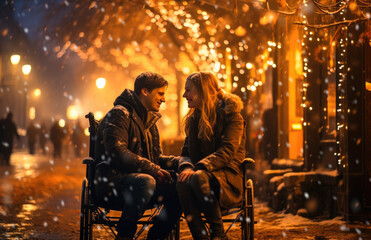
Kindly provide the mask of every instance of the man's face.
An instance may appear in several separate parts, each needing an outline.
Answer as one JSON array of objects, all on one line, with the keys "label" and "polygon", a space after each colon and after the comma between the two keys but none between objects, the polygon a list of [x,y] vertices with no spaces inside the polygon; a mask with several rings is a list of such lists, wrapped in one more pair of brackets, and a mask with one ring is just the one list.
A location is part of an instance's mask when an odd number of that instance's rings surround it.
[{"label": "man's face", "polygon": [[163,86],[163,87],[153,89],[151,92],[148,92],[147,89],[142,89],[143,101],[144,106],[146,107],[148,111],[154,111],[158,112],[161,104],[163,103],[161,102],[165,102],[165,92],[167,88],[167,86]]}]

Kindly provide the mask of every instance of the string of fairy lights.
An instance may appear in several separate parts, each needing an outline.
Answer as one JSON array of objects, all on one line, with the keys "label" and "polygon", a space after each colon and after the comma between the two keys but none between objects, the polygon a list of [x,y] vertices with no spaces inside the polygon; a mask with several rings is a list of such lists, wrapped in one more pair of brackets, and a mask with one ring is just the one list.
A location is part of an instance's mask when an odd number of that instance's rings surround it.
[{"label": "string of fairy lights", "polygon": [[[281,49],[281,43],[273,41],[262,42],[257,46],[252,46],[250,30],[263,27],[263,25],[256,26],[263,20],[247,23],[248,19],[242,20],[243,24],[237,21],[228,21],[216,13],[219,6],[215,3],[214,11],[203,8],[191,7],[191,3],[187,1],[144,1],[148,6],[144,11],[151,21],[144,26],[144,31],[150,31],[157,28],[160,33],[167,34],[175,34],[174,38],[180,42],[179,46],[180,50],[189,53],[190,59],[200,70],[212,70],[220,80],[220,85],[229,91],[240,93],[246,101],[248,93],[254,92],[260,87],[264,85],[264,74],[268,67],[275,68],[277,67],[272,53]],[[317,0],[302,1],[296,6],[290,6],[286,3],[288,9],[300,8],[298,12],[303,27],[302,50],[303,73],[302,98],[302,107],[306,113],[313,111],[307,91],[311,80],[307,77],[312,71],[310,62],[312,58],[308,44],[317,45],[325,42],[308,23],[307,16],[313,13],[313,8],[318,9],[323,16],[334,16],[334,18],[323,18],[330,21],[337,20],[346,22],[346,11],[353,11],[371,6],[368,2],[361,0],[354,1],[342,0],[338,1],[333,4],[326,4]],[[343,162],[345,150],[340,145],[340,134],[347,130],[345,103],[345,89],[347,76],[346,49],[348,43],[347,26],[339,24],[341,31],[337,33],[340,37],[335,40],[338,45],[337,50],[340,54],[336,57],[337,77],[336,115],[337,149],[335,153],[339,166],[343,166]],[[117,58],[122,57],[124,51],[120,51],[121,44],[114,53]],[[247,9],[259,3],[255,3],[251,5],[244,4],[240,11],[253,11]],[[302,123],[304,130],[311,124],[304,116]],[[101,9],[108,2],[95,2],[97,9]],[[266,13],[262,19],[272,19],[271,13]],[[71,44],[65,48],[80,48],[74,44]],[[183,73],[188,74],[190,69],[184,66]],[[323,108],[323,115],[326,116],[329,109]],[[86,58],[90,58],[89,52],[85,52]],[[252,47],[256,50],[252,56]],[[119,18],[118,18],[121,23],[126,21]],[[144,4],[140,0],[138,4]],[[328,48],[323,50],[328,52]]]},{"label": "string of fairy lights", "polygon": [[[336,43],[336,56],[330,56],[330,62],[334,57],[336,60],[336,88],[336,103],[335,107],[336,115],[336,150],[334,154],[337,160],[338,169],[343,169],[347,167],[345,159],[347,158],[346,154],[347,138],[348,126],[346,114],[350,113],[350,109],[347,109],[346,94],[346,90],[348,82],[348,73],[350,69],[347,62],[347,45],[357,43],[351,39],[348,30],[348,26],[351,20],[356,26],[355,30],[359,30],[357,19],[347,20],[347,14],[349,11],[359,13],[360,8],[370,7],[369,3],[360,1],[356,2],[340,1],[333,5],[325,5],[315,0],[311,0],[322,13],[329,15],[334,15],[338,23],[337,30],[332,33],[338,37],[333,36],[327,47],[323,47],[323,50],[331,52],[330,50]],[[320,46],[322,40],[321,37],[316,37],[316,28],[321,28],[324,26],[316,25],[309,25],[306,15],[302,12],[300,15],[301,19],[301,25],[304,25],[304,32],[302,40],[302,45],[303,77],[304,79],[302,87],[302,107],[308,115],[312,109],[308,94],[309,80],[308,76],[312,71],[310,62],[315,60],[312,56],[311,49],[308,45],[314,46],[314,42]],[[304,117],[302,124],[305,132],[311,124],[308,120],[308,117]],[[325,106],[322,113],[326,121],[329,109]],[[335,71],[332,66],[328,66],[328,75]],[[368,20],[370,17],[370,13],[363,14]],[[327,89],[326,94],[329,94],[329,89]],[[325,81],[329,82],[327,77]],[[305,146],[307,144],[305,139]]]},{"label": "string of fairy lights", "polygon": [[[345,154],[346,152],[344,148],[344,141],[341,145],[340,140],[341,137],[346,137],[348,128],[345,115],[346,113],[346,98],[345,94],[346,94],[345,88],[347,83],[347,68],[346,70],[347,62],[347,53],[346,49],[348,42],[347,26],[341,26],[341,36],[338,42],[339,44],[339,52],[337,62],[338,69],[337,84],[337,88],[336,113],[337,124],[336,128],[338,133],[336,138],[337,150],[337,162],[339,167],[346,168],[345,161]],[[342,9],[340,13],[342,20],[345,20],[345,9]],[[345,143],[347,140],[345,138]]]},{"label": "string of fairy lights", "polygon": [[[167,31],[167,23],[171,23],[177,30],[186,30],[187,36],[179,34],[178,38],[182,40],[191,40],[184,45],[185,50],[191,53],[192,59],[198,66],[202,70],[210,70],[215,73],[220,81],[220,86],[228,90],[238,91],[246,97],[246,91],[256,91],[257,88],[263,85],[262,75],[267,66],[277,67],[269,55],[273,48],[277,47],[276,42],[268,41],[261,49],[261,55],[256,56],[261,64],[257,64],[252,61],[244,60],[246,54],[249,50],[248,41],[243,37],[246,33],[246,29],[242,26],[233,26],[225,23],[223,31],[227,34],[224,40],[216,37],[217,30],[212,25],[215,20],[211,14],[206,11],[198,9],[195,15],[187,11],[187,4],[183,5],[172,5],[170,9],[166,4],[160,4],[155,6],[160,14],[156,14],[147,8],[146,13],[151,19],[151,22],[163,33]],[[241,37],[237,44],[230,41],[234,36]],[[253,28],[253,23],[251,23],[249,28]],[[188,73],[188,68],[183,72]],[[230,80],[231,86],[228,86]],[[200,26],[204,26],[203,30]],[[248,77],[248,79],[242,79]]]},{"label": "string of fairy lights", "polygon": [[[303,109],[304,115],[309,108],[308,104],[309,106],[307,99],[307,90],[309,85],[308,80],[308,75],[311,71],[308,64],[309,64],[309,58],[308,54],[309,50],[308,43],[312,41],[313,40],[312,36],[313,34],[314,33],[309,31],[308,27],[304,27],[304,32],[302,40],[302,49],[303,55],[302,59],[303,63],[303,84],[301,88],[302,94],[302,101],[301,106]],[[305,117],[303,117],[302,120],[303,130],[306,134],[309,124],[310,126],[310,122],[307,122]],[[302,13],[301,14],[302,21],[305,25],[307,23],[307,19],[305,15]],[[307,148],[307,140],[308,139],[304,138],[304,147]]]}]

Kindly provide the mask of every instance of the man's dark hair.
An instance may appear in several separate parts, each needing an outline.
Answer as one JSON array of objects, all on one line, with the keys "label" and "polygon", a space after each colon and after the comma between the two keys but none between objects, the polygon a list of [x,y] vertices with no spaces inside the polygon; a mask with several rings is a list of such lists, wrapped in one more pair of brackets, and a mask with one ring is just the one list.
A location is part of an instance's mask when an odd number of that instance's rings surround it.
[{"label": "man's dark hair", "polygon": [[150,72],[144,72],[137,76],[137,77],[134,84],[134,92],[139,96],[141,92],[142,88],[146,88],[150,93],[153,89],[158,88],[165,86],[168,86],[168,82],[160,75],[156,73]]}]

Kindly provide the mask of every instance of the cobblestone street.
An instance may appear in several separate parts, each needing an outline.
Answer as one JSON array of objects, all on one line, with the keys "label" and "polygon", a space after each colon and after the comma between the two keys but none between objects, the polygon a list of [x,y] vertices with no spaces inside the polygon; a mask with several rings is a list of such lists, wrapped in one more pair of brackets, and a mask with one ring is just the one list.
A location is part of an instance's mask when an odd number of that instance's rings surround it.
[{"label": "cobblestone street", "polygon": [[[11,167],[0,166],[0,173],[0,239],[79,239],[79,225],[80,205],[81,183],[85,173],[85,167],[81,164],[82,160],[74,158],[53,159],[49,156],[35,155],[29,155],[22,152],[17,152],[12,156]],[[255,228],[255,239],[371,239],[371,227],[369,222],[361,223],[346,223],[339,217],[332,219],[309,219],[280,212],[274,213],[262,202],[257,201],[255,207],[255,217],[257,221]],[[181,240],[192,239],[184,220],[181,224]],[[107,233],[103,230],[94,229],[94,239],[109,239]],[[228,235],[230,239],[240,239],[240,231],[238,227],[233,227]],[[139,239],[145,239],[145,235]]]}]

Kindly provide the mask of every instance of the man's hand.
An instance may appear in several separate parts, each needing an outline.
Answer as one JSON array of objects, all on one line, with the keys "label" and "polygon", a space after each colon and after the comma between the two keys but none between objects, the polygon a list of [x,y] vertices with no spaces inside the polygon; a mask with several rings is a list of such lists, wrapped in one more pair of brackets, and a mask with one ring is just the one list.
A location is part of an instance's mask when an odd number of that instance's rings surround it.
[{"label": "man's hand", "polygon": [[178,182],[183,182],[189,179],[194,173],[193,169],[189,168],[187,168],[183,170],[180,174],[178,178]]},{"label": "man's hand", "polygon": [[161,169],[160,169],[157,174],[157,179],[156,179],[159,183],[160,184],[168,184],[172,183],[172,179],[171,175],[168,171]]}]

